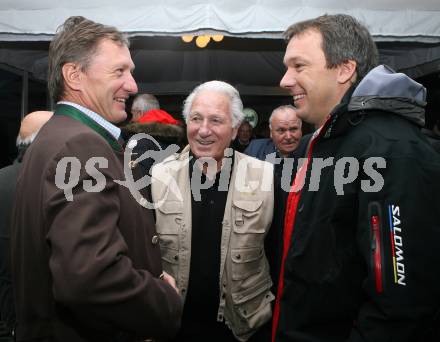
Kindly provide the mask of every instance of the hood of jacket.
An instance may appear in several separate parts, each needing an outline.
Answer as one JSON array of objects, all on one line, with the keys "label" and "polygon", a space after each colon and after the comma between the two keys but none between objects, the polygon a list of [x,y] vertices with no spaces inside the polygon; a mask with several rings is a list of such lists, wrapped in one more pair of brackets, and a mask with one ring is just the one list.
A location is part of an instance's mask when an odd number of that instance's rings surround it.
[{"label": "hood of jacket", "polygon": [[359,83],[353,92],[349,100],[348,107],[348,112],[359,111],[379,110],[399,115],[423,128],[425,121],[426,89],[424,86],[413,80],[403,73],[397,73],[387,66],[381,65],[371,70]]}]

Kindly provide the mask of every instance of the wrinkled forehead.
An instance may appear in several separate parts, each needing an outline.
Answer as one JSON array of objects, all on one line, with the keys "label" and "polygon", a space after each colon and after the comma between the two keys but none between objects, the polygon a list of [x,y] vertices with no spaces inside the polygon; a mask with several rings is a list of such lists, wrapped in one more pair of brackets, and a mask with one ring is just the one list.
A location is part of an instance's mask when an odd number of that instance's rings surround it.
[{"label": "wrinkled forehead", "polygon": [[280,120],[275,122],[274,122],[272,126],[272,129],[283,128],[287,129],[296,128],[300,127],[301,123],[297,120]]},{"label": "wrinkled forehead", "polygon": [[272,119],[272,128],[275,129],[278,127],[282,127],[286,128],[297,127],[301,126],[301,120],[294,114],[292,114],[292,111],[284,111],[284,113],[280,113],[280,115],[275,115]]},{"label": "wrinkled forehead", "polygon": [[294,110],[290,108],[285,108],[275,111],[272,118],[272,123],[281,122],[285,123],[300,124],[301,120],[297,117],[295,110]]},{"label": "wrinkled forehead", "polygon": [[231,105],[229,96],[219,91],[203,90],[196,94],[190,108],[190,113],[196,113],[204,115],[218,115],[225,116],[231,118]]},{"label": "wrinkled forehead", "polygon": [[102,63],[111,64],[122,64],[129,69],[134,70],[135,65],[131,58],[131,54],[129,48],[125,43],[107,38],[102,38],[96,43],[94,52],[90,56],[90,62],[93,63],[104,64]]}]

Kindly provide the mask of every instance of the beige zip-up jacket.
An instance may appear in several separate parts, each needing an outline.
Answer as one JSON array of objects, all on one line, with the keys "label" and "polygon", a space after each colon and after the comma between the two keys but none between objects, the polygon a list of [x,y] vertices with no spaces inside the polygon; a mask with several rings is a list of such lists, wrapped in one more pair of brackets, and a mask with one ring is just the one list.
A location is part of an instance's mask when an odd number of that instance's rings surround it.
[{"label": "beige zip-up jacket", "polygon": [[[264,239],[272,221],[274,200],[273,193],[273,165],[269,163],[235,152],[233,166],[222,225],[221,250],[221,260],[219,274],[219,283],[220,295],[217,321],[224,321],[239,340],[246,341],[258,328],[271,319],[272,313],[270,304],[274,297],[270,290],[272,283],[269,273],[269,269],[264,249]],[[189,279],[191,251],[191,230],[192,226],[191,211],[191,192],[189,180],[189,150],[188,146],[180,153],[169,157],[161,163],[154,166],[152,172],[152,198],[156,206],[156,227],[159,234],[163,265],[164,270],[175,278],[184,301]]]}]

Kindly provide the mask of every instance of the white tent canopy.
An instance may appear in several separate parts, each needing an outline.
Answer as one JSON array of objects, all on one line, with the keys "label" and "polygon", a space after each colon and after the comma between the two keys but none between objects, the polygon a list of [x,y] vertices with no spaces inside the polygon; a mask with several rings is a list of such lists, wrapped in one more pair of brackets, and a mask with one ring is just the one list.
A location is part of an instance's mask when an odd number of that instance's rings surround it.
[{"label": "white tent canopy", "polygon": [[422,42],[440,42],[440,0],[368,0],[364,1],[354,0],[216,0],[201,1],[193,0],[165,0],[159,1],[137,0],[33,0],[1,0],[0,5],[0,40],[33,40],[50,39],[58,26],[70,15],[82,15],[96,21],[116,26],[121,30],[132,35],[179,35],[185,32],[197,32],[213,30],[222,32],[226,35],[242,37],[280,38],[283,31],[294,22],[318,16],[327,13],[345,13],[353,15],[367,25],[376,39],[381,40],[413,41]]},{"label": "white tent canopy", "polygon": [[[417,77],[440,71],[440,0],[267,0],[164,0],[160,1],[142,0],[0,0],[0,67],[5,65],[19,71],[23,70],[33,77],[44,81],[47,70],[47,47],[58,26],[70,15],[81,15],[101,23],[112,25],[134,38],[131,50],[136,67],[135,76],[141,92],[152,92],[158,94],[185,94],[200,82],[212,79],[223,79],[237,86],[242,94],[253,95],[283,95],[278,84],[284,69],[282,62],[284,47],[281,34],[292,23],[325,14],[342,13],[351,14],[367,25],[379,45],[381,61],[412,76]],[[184,44],[178,39],[171,39],[185,33],[198,34],[207,32],[218,32],[230,37],[217,44],[210,44],[206,49],[196,49],[193,44]]]}]

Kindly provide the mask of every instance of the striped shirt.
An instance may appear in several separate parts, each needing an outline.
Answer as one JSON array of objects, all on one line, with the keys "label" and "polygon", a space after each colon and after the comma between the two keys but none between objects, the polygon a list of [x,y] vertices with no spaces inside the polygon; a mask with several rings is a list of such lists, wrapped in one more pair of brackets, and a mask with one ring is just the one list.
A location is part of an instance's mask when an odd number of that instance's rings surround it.
[{"label": "striped shirt", "polygon": [[62,104],[71,106],[79,110],[86,115],[105,129],[117,140],[118,140],[121,134],[121,129],[111,123],[98,114],[78,104],[72,102],[66,101],[60,101],[56,104]]}]

